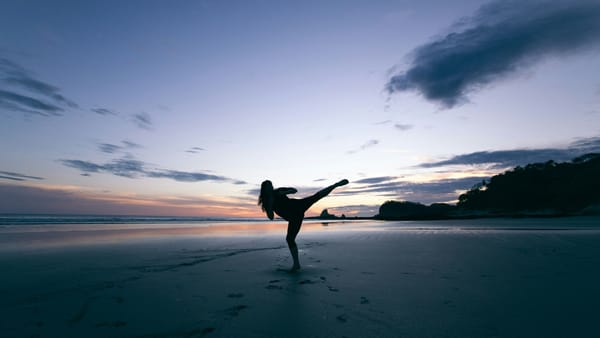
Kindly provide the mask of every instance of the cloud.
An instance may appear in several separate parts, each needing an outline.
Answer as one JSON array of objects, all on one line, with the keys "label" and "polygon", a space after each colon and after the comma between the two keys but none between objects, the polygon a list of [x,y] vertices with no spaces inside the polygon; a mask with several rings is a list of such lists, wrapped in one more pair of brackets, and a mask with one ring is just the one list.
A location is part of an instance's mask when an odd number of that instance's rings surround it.
[{"label": "cloud", "polygon": [[358,152],[363,151],[380,143],[378,142],[380,141],[373,139],[370,140],[366,142],[357,149],[347,151],[348,154],[354,154]]},{"label": "cloud", "polygon": [[475,14],[456,23],[449,33],[419,47],[412,52],[410,66],[404,72],[394,75],[385,86],[389,93],[408,91],[417,91],[427,99],[448,108],[467,101],[470,93],[485,87],[499,80],[529,68],[537,62],[551,56],[562,56],[576,53],[584,49],[600,46],[600,3],[596,0],[567,0],[539,1],[496,0],[480,8]]},{"label": "cloud", "polygon": [[413,128],[415,126],[408,124],[401,124],[397,123],[393,126],[397,129],[401,131],[407,131]]},{"label": "cloud", "polygon": [[29,113],[45,116],[59,116],[64,109],[58,106],[38,100],[38,99],[26,96],[11,92],[0,90],[0,106],[15,111]]},{"label": "cloud", "polygon": [[59,94],[60,89],[54,86],[24,75],[25,74],[14,74],[17,76],[8,77],[4,79],[6,83],[14,85],[19,86],[24,89],[34,93],[42,95],[52,99],[57,102],[65,106],[72,108],[76,108],[79,106],[72,101]]},{"label": "cloud", "polygon": [[600,152],[600,137],[578,139],[565,148],[520,149],[512,150],[483,151],[457,155],[445,160],[420,164],[419,167],[426,168],[433,168],[454,165],[490,165],[494,168],[499,169],[503,169],[534,163],[545,162],[551,160],[559,162],[568,161],[587,153]]},{"label": "cloud", "polygon": [[113,110],[112,110],[105,108],[92,108],[91,111],[100,115],[106,116],[109,115],[118,115],[118,113]]},{"label": "cloud", "polygon": [[205,151],[205,149],[200,147],[193,147],[189,149],[184,152],[195,154],[198,153],[202,151]]},{"label": "cloud", "polygon": [[228,178],[221,176],[202,173],[190,172],[186,172],[174,170],[163,170],[159,171],[154,171],[146,172],[147,177],[160,178],[169,178],[181,182],[187,182],[210,181],[231,181]]},{"label": "cloud", "polygon": [[112,154],[116,153],[130,149],[134,149],[141,148],[142,146],[134,142],[123,140],[120,145],[113,144],[109,143],[102,143],[98,144],[98,147],[100,151],[108,154]]},{"label": "cloud", "polygon": [[137,143],[131,141],[125,140],[121,141],[121,142],[126,148],[135,149],[139,148],[143,148],[143,146]]},{"label": "cloud", "polygon": [[79,160],[63,159],[59,160],[60,164],[79,170],[84,174],[99,173],[108,173],[117,176],[129,178],[149,177],[150,178],[166,178],[181,182],[196,182],[207,181],[226,182],[238,185],[246,184],[246,182],[221,176],[199,172],[191,172],[163,169],[153,169],[147,168],[147,164],[129,156],[122,158],[116,159],[104,164],[100,164],[88,161]]},{"label": "cloud", "polygon": [[578,149],[580,152],[585,153],[596,152],[600,152],[600,136],[598,137],[584,138],[580,138],[573,142],[570,147],[573,149]]},{"label": "cloud", "polygon": [[132,116],[132,120],[136,126],[137,126],[142,129],[148,130],[152,130],[153,123],[149,114],[145,112],[140,112],[142,113],[133,114]]},{"label": "cloud", "polygon": [[100,151],[105,153],[112,154],[116,152],[121,149],[121,147],[117,145],[105,143],[100,143],[99,146]]},{"label": "cloud", "polygon": [[0,57],[0,82],[4,83],[3,88],[0,92],[0,108],[12,111],[29,114],[34,114],[44,116],[59,116],[68,109],[73,108],[79,108],[76,103],[62,95],[59,88],[35,78],[31,73],[21,66],[6,59]]},{"label": "cloud", "polygon": [[42,180],[45,178],[34,176],[26,175],[14,172],[0,171],[0,179],[6,179],[15,181],[36,180]]},{"label": "cloud", "polygon": [[393,176],[382,176],[380,177],[376,177],[360,179],[360,180],[353,181],[353,183],[362,184],[370,184],[386,182],[391,181],[397,179],[397,177]]}]

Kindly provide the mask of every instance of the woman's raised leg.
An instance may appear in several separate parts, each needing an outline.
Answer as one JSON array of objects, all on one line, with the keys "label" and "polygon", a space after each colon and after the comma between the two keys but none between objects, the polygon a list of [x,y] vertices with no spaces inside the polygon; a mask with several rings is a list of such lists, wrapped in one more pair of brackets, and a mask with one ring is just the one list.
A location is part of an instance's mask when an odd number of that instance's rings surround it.
[{"label": "woman's raised leg", "polygon": [[348,180],[344,179],[340,181],[319,191],[313,195],[303,199],[305,203],[305,211],[309,209],[312,205],[324,197],[328,195],[336,188],[345,185],[349,183]]}]

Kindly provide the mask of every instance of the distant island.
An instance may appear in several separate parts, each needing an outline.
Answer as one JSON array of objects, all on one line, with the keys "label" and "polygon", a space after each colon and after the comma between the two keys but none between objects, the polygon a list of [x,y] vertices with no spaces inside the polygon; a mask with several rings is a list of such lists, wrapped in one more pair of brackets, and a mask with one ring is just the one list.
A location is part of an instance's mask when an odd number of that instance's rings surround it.
[{"label": "distant island", "polygon": [[[431,220],[491,217],[553,217],[583,215],[600,215],[600,154],[594,153],[578,157],[569,162],[558,163],[551,161],[520,166],[482,181],[460,196],[456,205],[441,203],[435,203],[428,206],[420,203],[407,201],[387,201],[380,206],[378,214],[372,218],[383,220]],[[341,219],[325,210],[320,215],[319,219]]]}]

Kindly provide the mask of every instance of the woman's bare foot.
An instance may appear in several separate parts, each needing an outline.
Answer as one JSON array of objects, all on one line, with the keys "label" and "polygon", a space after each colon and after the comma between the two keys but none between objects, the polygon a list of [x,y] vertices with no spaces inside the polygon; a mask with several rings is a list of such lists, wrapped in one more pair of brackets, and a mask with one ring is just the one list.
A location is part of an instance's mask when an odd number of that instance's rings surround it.
[{"label": "woman's bare foot", "polygon": [[290,272],[294,272],[300,270],[300,265],[298,264],[294,264],[292,268],[291,267]]}]

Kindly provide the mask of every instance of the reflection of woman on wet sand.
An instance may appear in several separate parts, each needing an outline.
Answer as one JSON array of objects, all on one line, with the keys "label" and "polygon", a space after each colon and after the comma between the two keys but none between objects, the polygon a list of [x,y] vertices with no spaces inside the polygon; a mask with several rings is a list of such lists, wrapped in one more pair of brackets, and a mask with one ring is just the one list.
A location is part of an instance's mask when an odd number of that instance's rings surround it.
[{"label": "reflection of woman on wet sand", "polygon": [[265,180],[262,184],[258,203],[270,219],[274,220],[274,212],[288,222],[288,226],[286,238],[293,260],[293,264],[292,271],[300,269],[298,254],[298,250],[295,239],[300,229],[304,217],[304,213],[316,202],[330,193],[336,188],[348,184],[348,180],[344,179],[324,189],[309,197],[301,199],[289,199],[286,194],[293,194],[298,191],[294,188],[282,188],[274,189],[271,181]]}]

